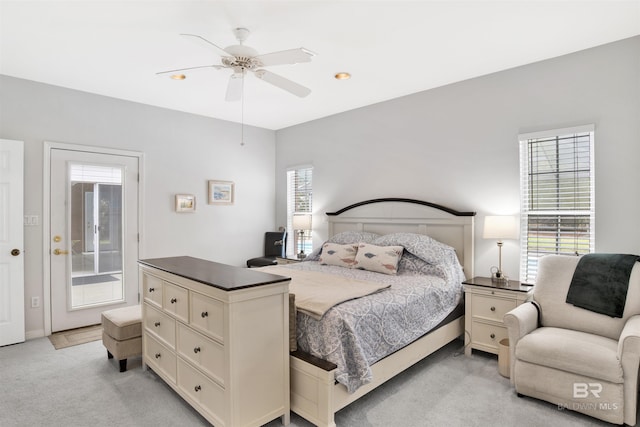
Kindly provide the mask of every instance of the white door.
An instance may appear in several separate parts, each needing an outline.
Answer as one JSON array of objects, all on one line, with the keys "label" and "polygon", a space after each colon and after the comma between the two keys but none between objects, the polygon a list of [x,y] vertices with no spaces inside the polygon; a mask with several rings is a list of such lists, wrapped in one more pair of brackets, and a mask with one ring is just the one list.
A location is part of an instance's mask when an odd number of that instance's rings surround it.
[{"label": "white door", "polygon": [[21,342],[25,340],[24,306],[25,308],[24,293],[23,220],[23,173],[24,168],[23,151],[23,141],[0,140],[0,346]]},{"label": "white door", "polygon": [[135,156],[108,154],[53,148],[50,157],[50,234],[51,326],[53,332],[100,323],[100,312],[116,307],[138,304],[138,275],[137,271],[138,249],[138,189],[139,158]]}]

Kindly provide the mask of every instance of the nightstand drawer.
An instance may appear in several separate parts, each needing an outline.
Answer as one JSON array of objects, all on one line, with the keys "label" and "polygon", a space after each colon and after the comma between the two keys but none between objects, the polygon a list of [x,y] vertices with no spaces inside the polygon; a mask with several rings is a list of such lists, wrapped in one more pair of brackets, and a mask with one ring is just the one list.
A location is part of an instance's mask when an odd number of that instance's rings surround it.
[{"label": "nightstand drawer", "polygon": [[472,338],[474,346],[479,345],[484,346],[483,350],[498,353],[498,343],[504,338],[508,338],[508,332],[506,327],[504,327],[478,322],[472,322]]},{"label": "nightstand drawer", "polygon": [[505,314],[516,307],[517,303],[515,299],[505,299],[480,295],[472,295],[472,309],[473,317],[502,323]]}]

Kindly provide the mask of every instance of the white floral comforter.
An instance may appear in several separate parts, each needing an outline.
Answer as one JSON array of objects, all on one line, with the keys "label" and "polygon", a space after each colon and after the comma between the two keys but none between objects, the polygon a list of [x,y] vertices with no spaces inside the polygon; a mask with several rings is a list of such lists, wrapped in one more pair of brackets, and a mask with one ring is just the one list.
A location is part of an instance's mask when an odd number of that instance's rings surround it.
[{"label": "white floral comforter", "polygon": [[356,279],[391,284],[390,288],[371,295],[342,303],[331,308],[319,321],[301,312],[297,313],[297,341],[299,349],[337,364],[336,380],[345,385],[350,393],[372,380],[371,364],[411,343],[440,323],[455,308],[462,298],[462,283],[464,275],[453,249],[426,236],[404,233],[398,233],[377,238],[370,243],[381,246],[400,245],[406,249],[399,263],[398,275],[393,276],[367,271],[320,264],[314,260],[317,254],[312,254],[309,261],[282,266],[283,269],[293,269],[317,271],[345,276]]}]

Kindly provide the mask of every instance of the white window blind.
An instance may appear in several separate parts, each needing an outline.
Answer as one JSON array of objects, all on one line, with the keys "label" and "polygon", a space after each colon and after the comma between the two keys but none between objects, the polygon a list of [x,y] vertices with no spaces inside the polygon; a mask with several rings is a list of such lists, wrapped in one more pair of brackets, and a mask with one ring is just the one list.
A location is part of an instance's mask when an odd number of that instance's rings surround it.
[{"label": "white window blind", "polygon": [[561,254],[574,255],[594,252],[594,158],[593,154],[594,140],[593,125],[578,128],[562,129],[540,133],[520,135],[521,189],[521,234],[523,238],[521,246],[521,281],[534,282],[537,274],[538,258],[548,254]]},{"label": "white window blind", "polygon": [[[287,244],[286,253],[289,257],[295,254],[299,251],[299,243],[298,245],[299,234],[293,230],[293,213],[312,213],[312,172],[313,168],[310,166],[301,166],[287,170]],[[307,230],[303,236],[305,244],[304,251],[307,254],[311,252],[311,230]]]}]

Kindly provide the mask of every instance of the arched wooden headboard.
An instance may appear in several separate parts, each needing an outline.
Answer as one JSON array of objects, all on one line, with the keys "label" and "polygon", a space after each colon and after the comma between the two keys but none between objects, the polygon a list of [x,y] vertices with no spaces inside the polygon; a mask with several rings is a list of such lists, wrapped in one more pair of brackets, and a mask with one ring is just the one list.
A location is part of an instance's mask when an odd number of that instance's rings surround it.
[{"label": "arched wooden headboard", "polygon": [[474,224],[475,212],[462,212],[433,203],[419,200],[400,198],[381,198],[356,203],[334,212],[327,212],[329,237],[344,231],[367,231],[383,235],[398,232],[407,232],[427,235],[454,248],[467,277],[473,277],[474,271]]}]

